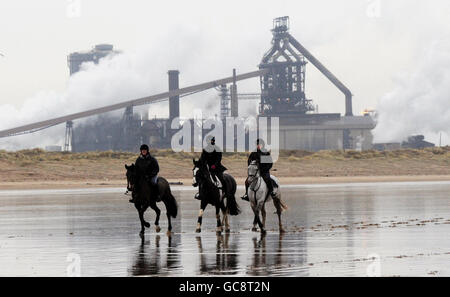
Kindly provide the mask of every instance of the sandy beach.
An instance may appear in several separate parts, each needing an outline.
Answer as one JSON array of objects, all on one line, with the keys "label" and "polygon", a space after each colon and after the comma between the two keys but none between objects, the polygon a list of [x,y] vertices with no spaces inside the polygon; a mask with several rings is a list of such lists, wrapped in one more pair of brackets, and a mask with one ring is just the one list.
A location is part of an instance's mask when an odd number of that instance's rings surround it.
[{"label": "sandy beach", "polygon": [[[352,151],[323,151],[319,152],[295,151],[282,151],[273,167],[272,173],[279,178],[282,184],[308,184],[381,182],[450,181],[450,147],[444,147],[421,150],[413,150],[409,149],[385,152],[371,151],[358,152]],[[15,152],[0,151],[0,189],[50,189],[73,188],[106,187],[126,187],[126,182],[124,165],[133,163],[138,155],[134,153],[123,152],[53,153],[35,149]],[[160,174],[171,182],[186,185],[191,185],[192,179],[192,158],[198,158],[200,154],[190,153],[175,153],[169,150],[160,150],[151,152],[158,160],[161,169]],[[236,178],[238,184],[242,185],[246,177],[247,169],[247,153],[224,153],[222,163],[228,168],[227,172]]]}]

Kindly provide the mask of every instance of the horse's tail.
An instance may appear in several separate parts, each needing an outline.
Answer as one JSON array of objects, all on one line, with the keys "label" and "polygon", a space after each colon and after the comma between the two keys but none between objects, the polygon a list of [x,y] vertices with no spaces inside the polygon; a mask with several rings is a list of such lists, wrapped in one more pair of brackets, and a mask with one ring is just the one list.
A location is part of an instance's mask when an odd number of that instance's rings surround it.
[{"label": "horse's tail", "polygon": [[170,186],[167,180],[163,179],[166,188],[161,198],[166,207],[167,212],[171,217],[176,218],[178,211],[178,207],[177,202],[175,198],[171,192]]},{"label": "horse's tail", "polygon": [[235,196],[237,186],[235,181],[234,178],[229,175],[224,175],[224,177],[225,181],[229,176],[228,181],[228,185],[230,189],[229,197],[228,195],[227,198],[227,208],[230,215],[234,216],[240,214],[240,209],[238,204],[237,203]]},{"label": "horse's tail", "polygon": [[240,214],[240,209],[238,204],[237,203],[236,199],[234,195],[230,196],[232,197],[227,197],[227,207],[230,215],[234,216]]},{"label": "horse's tail", "polygon": [[282,201],[281,196],[279,193],[276,198],[275,196],[273,199],[276,208],[278,212],[279,210],[280,212],[280,213],[284,210],[288,210],[288,206]]},{"label": "horse's tail", "polygon": [[175,198],[170,191],[170,188],[164,200],[164,204],[166,205],[167,211],[168,213],[171,217],[176,218],[178,210],[177,202]]}]

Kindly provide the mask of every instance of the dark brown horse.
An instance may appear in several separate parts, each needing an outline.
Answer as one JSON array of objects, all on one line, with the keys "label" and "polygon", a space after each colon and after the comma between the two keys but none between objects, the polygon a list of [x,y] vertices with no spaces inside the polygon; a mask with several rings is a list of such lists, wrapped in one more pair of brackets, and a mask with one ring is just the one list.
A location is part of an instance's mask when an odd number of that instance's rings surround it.
[{"label": "dark brown horse", "polygon": [[178,209],[177,203],[175,197],[172,195],[169,183],[164,177],[158,177],[158,182],[157,180],[160,195],[160,199],[156,199],[155,195],[152,195],[149,183],[143,176],[137,176],[135,163],[130,166],[126,165],[125,164],[127,181],[127,189],[133,192],[134,204],[138,212],[141,226],[140,236],[143,237],[145,232],[145,227],[149,228],[151,224],[144,220],[144,213],[149,206],[156,212],[155,227],[156,232],[160,232],[159,221],[161,210],[157,207],[157,202],[163,202],[166,206],[168,222],[168,233],[169,235],[172,229],[171,218],[176,218]]}]

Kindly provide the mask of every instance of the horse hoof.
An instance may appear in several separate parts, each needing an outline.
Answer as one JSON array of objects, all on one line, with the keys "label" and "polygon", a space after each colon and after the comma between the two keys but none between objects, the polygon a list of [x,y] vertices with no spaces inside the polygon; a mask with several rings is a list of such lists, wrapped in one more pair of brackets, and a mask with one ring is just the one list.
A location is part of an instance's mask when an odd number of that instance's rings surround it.
[{"label": "horse hoof", "polygon": [[166,234],[167,234],[168,237],[171,237],[172,235],[172,233],[169,229]]},{"label": "horse hoof", "polygon": [[140,238],[142,238],[143,240],[144,236],[144,232],[140,232],[139,234]]},{"label": "horse hoof", "polygon": [[257,228],[255,227],[254,227],[250,230],[253,232],[257,232]]},{"label": "horse hoof", "polygon": [[160,226],[156,226],[155,229],[155,230],[158,234],[161,230]]},{"label": "horse hoof", "polygon": [[267,232],[265,229],[261,229],[261,234],[265,235]]},{"label": "horse hoof", "polygon": [[279,233],[282,234],[286,232],[285,229],[281,228],[280,227]]},{"label": "horse hoof", "polygon": [[226,229],[225,232],[226,233],[231,233],[231,230],[230,229]]},{"label": "horse hoof", "polygon": [[145,221],[144,225],[147,229],[148,228],[150,227],[150,223],[146,222]]},{"label": "horse hoof", "polygon": [[196,228],[196,233],[200,233],[201,231],[201,229],[199,227],[197,230]]}]

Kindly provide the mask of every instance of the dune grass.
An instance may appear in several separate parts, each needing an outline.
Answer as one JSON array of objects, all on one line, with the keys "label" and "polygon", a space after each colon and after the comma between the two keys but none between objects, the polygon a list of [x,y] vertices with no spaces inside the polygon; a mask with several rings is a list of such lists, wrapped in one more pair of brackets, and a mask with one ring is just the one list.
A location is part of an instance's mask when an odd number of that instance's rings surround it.
[{"label": "dune grass", "polygon": [[[313,152],[297,150],[281,151],[278,159],[273,168],[276,175],[282,177],[319,177],[342,176],[381,176],[404,175],[450,175],[450,146],[439,148],[428,148],[423,150],[405,149],[384,152],[371,150],[359,152],[350,150],[340,151],[325,151]],[[32,149],[13,152],[0,150],[0,182],[29,181],[88,180],[120,180],[124,179],[124,164],[132,164],[137,159],[138,153],[105,151],[99,152],[70,153],[66,152],[47,152],[41,149]],[[161,170],[161,175],[173,179],[192,178],[192,158],[198,158],[201,153],[174,153],[171,149],[150,151],[158,159]],[[223,163],[232,175],[238,177],[245,177],[247,172],[247,159],[248,153],[223,153]]]},{"label": "dune grass", "polygon": [[[390,151],[383,151],[369,150],[365,151],[345,150],[326,150],[317,152],[313,152],[300,150],[287,150],[281,151],[279,157],[283,159],[294,160],[314,160],[323,159],[327,160],[370,159],[384,158],[397,159],[439,159],[446,160],[450,159],[450,146],[438,148],[428,148],[420,150],[416,149],[402,149]],[[40,162],[51,161],[92,160],[113,159],[128,161],[136,159],[137,153],[128,152],[102,151],[76,153],[66,152],[49,152],[36,148],[11,152],[0,149],[0,160],[12,162],[31,162],[36,161]],[[184,152],[176,153],[169,149],[162,149],[160,150],[153,150],[150,152],[159,158],[171,158],[181,160],[196,158],[200,157],[200,153],[188,153]],[[225,153],[223,155],[223,159],[232,159],[239,160],[247,158],[248,153]]]}]

